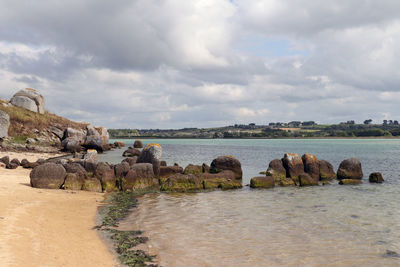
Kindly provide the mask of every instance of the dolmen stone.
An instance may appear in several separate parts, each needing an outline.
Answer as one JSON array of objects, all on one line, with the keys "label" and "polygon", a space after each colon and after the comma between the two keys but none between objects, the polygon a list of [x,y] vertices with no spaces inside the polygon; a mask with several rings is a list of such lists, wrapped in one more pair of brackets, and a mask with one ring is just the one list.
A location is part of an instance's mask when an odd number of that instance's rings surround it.
[{"label": "dolmen stone", "polygon": [[44,114],[45,110],[45,104],[43,96],[36,90],[31,88],[26,88],[21,90],[14,94],[10,101],[12,105],[24,108],[25,109],[42,114]]},{"label": "dolmen stone", "polygon": [[284,168],[286,169],[287,177],[291,178],[295,183],[297,185],[299,185],[299,175],[303,173],[304,173],[304,167],[302,159],[298,154],[294,153],[287,153],[283,155],[285,156],[282,160]]},{"label": "dolmen stone", "polygon": [[143,148],[143,144],[141,140],[137,139],[137,141],[136,139],[133,145],[134,148]]},{"label": "dolmen stone", "polygon": [[154,188],[152,187],[158,186],[158,180],[154,176],[153,168],[152,164],[148,163],[137,163],[131,167],[131,168],[122,180],[121,186],[123,191],[133,191],[139,189]]},{"label": "dolmen stone", "polygon": [[258,177],[253,177],[250,181],[250,187],[253,188],[273,188],[275,185],[275,181],[273,177],[271,176],[262,176]]},{"label": "dolmen stone", "polygon": [[2,139],[6,137],[8,137],[8,132],[10,124],[10,118],[8,114],[4,111],[0,110],[0,139]]},{"label": "dolmen stone", "polygon": [[159,144],[153,143],[148,145],[142,150],[142,151],[137,161],[137,163],[150,163],[153,165],[153,169],[154,175],[158,177],[159,175],[160,167],[160,163],[162,155],[162,148]]},{"label": "dolmen stone", "polygon": [[351,158],[349,159],[343,160],[340,164],[337,173],[337,179],[341,180],[346,179],[361,180],[363,176],[363,173],[361,163],[359,159],[357,158]]},{"label": "dolmen stone", "polygon": [[141,153],[141,151],[139,149],[135,148],[129,148],[123,152],[123,157],[132,157],[136,156],[139,157]]},{"label": "dolmen stone", "polygon": [[318,162],[319,166],[320,180],[325,181],[333,180],[336,179],[336,174],[333,168],[332,164],[325,160],[319,160]]},{"label": "dolmen stone", "polygon": [[382,174],[379,172],[374,172],[369,175],[369,182],[372,183],[383,183],[384,181]]},{"label": "dolmen stone", "polygon": [[235,175],[235,179],[242,179],[242,174],[243,174],[240,161],[236,158],[234,156],[228,155],[224,155],[226,156],[220,156],[213,160],[210,166],[210,173],[217,173],[221,172],[225,170],[229,170],[233,172]]},{"label": "dolmen stone", "polygon": [[32,187],[39,188],[56,189],[60,189],[64,183],[66,175],[66,170],[62,165],[53,163],[46,163],[36,167],[31,171],[30,176],[30,182]]},{"label": "dolmen stone", "polygon": [[302,159],[305,173],[306,173],[313,179],[318,181],[320,177],[319,163],[317,158],[315,155],[308,153],[307,153],[302,156]]}]

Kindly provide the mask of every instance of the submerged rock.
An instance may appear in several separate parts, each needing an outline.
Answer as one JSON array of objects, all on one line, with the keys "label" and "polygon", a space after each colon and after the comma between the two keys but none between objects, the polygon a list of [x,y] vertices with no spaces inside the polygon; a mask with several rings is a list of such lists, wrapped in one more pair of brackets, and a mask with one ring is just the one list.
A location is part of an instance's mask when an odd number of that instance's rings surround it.
[{"label": "submerged rock", "polygon": [[369,182],[372,183],[383,183],[384,181],[382,174],[379,172],[374,172],[369,175]]},{"label": "submerged rock", "polygon": [[250,187],[253,188],[271,188],[275,186],[275,181],[273,177],[271,176],[262,176],[258,177],[253,177],[250,181]]},{"label": "submerged rock", "polygon": [[220,156],[213,160],[210,166],[210,173],[217,173],[221,172],[225,170],[229,170],[233,172],[235,174],[235,178],[240,180],[241,178],[242,180],[242,170],[240,161],[234,157],[230,155],[225,155],[227,156]]},{"label": "submerged rock", "polygon": [[206,190],[211,189],[220,189],[224,190],[242,188],[242,184],[241,181],[236,179],[236,177],[235,173],[229,170],[227,170],[217,173],[203,173],[199,175],[200,179],[201,179],[203,184],[203,188]]},{"label": "submerged rock", "polygon": [[340,185],[355,185],[362,184],[362,181],[359,179],[341,179],[339,182]]},{"label": "submerged rock", "polygon": [[337,173],[337,177],[339,180],[346,179],[356,179],[361,180],[363,176],[362,168],[360,160],[357,158],[352,158],[344,160],[340,164]]}]

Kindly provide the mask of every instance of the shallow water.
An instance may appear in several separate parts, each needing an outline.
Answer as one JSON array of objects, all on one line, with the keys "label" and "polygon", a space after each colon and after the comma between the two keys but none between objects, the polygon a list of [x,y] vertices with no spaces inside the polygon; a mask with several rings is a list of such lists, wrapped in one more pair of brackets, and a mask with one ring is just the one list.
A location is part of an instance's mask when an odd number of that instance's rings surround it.
[{"label": "shallow water", "polygon": [[[249,179],[260,171],[265,170],[270,160],[282,157],[284,152],[313,153],[319,158],[329,160],[337,168],[341,160],[357,155],[363,164],[364,176],[364,184],[357,186],[345,186],[333,185],[303,188],[278,188],[266,190],[252,190],[246,187],[240,190],[185,194],[151,194],[140,198],[138,206],[124,223],[134,229],[142,229],[150,239],[150,244],[158,254],[161,265],[166,266],[400,266],[400,258],[384,256],[387,250],[400,252],[400,166],[398,162],[400,155],[400,140],[314,140],[153,140],[144,142],[160,142],[163,146],[163,157],[170,164],[177,162],[184,166],[188,163],[210,163],[212,159],[219,155],[232,154],[242,162],[244,173],[243,184],[248,183]],[[372,185],[367,182],[367,175],[374,171],[381,171],[386,181],[383,185]],[[115,151],[102,156],[110,161],[121,161],[121,151]]]}]

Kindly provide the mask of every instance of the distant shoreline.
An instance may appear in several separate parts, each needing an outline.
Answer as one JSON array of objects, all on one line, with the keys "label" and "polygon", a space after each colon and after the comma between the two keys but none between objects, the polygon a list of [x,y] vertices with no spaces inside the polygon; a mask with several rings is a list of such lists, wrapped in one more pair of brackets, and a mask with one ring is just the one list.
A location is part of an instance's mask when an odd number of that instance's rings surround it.
[{"label": "distant shoreline", "polygon": [[220,140],[241,139],[246,139],[250,140],[255,139],[279,140],[292,139],[302,139],[300,140],[307,139],[399,139],[400,141],[400,136],[388,136],[366,137],[278,137],[274,138],[256,137],[248,137],[242,138],[238,137],[226,138],[212,138],[190,137],[155,137],[137,136],[135,137],[110,137],[110,139],[122,139],[126,140],[131,139],[191,139],[212,140]]}]

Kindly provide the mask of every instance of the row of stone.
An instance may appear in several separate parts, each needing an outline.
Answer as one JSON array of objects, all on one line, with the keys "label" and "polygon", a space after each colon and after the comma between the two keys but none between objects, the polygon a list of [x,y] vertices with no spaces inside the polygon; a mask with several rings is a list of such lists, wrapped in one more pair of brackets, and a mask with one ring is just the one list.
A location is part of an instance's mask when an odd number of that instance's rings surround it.
[{"label": "row of stone", "polygon": [[22,159],[20,162],[17,158],[10,160],[9,156],[5,156],[1,158],[0,159],[0,167],[6,168],[9,169],[15,169],[20,166],[24,168],[33,168],[42,164],[46,162],[44,159],[39,159],[35,162],[30,162],[26,159]]},{"label": "row of stone", "polygon": [[[336,174],[333,168],[332,164],[325,160],[318,160],[315,155],[307,153],[301,157],[297,154],[293,153],[286,153],[282,159],[275,159],[270,162],[267,171],[265,172],[266,176],[252,178],[251,181],[250,186],[254,188],[268,188],[276,186],[310,186],[328,183],[334,179],[338,179],[340,184],[360,184],[363,177],[363,173],[361,163],[358,158],[352,158],[343,160],[340,164]],[[371,173],[369,180],[370,182],[381,183],[384,181],[380,173]]]}]

